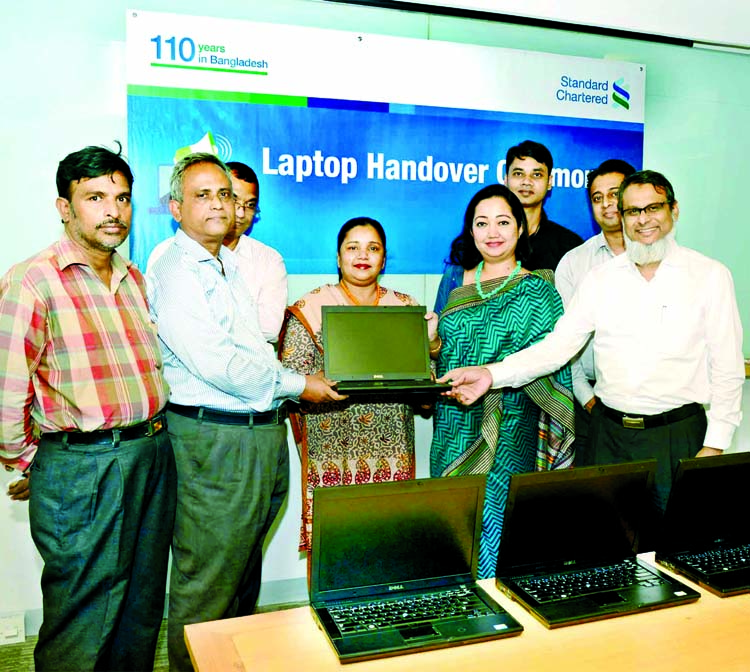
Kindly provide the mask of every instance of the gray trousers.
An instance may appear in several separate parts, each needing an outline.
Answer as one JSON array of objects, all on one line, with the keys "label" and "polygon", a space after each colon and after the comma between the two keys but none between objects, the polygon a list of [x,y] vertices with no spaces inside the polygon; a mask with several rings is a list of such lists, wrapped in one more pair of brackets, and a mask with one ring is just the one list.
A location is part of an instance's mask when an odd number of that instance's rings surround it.
[{"label": "gray trousers", "polygon": [[41,581],[43,600],[43,620],[34,654],[36,671],[90,670],[153,671],[154,654],[163,614],[170,540],[174,515],[176,479],[174,460],[168,435],[165,431],[153,436],[122,442],[116,448],[109,445],[69,445],[42,439],[32,467],[29,509],[31,534],[44,563]]},{"label": "gray trousers", "polygon": [[174,448],[178,477],[177,507],[172,545],[172,564],[169,592],[168,628],[168,651],[171,670],[192,671],[192,667],[184,638],[184,626],[191,623],[232,617],[251,613],[259,595],[263,542],[288,492],[289,466],[285,424],[252,427],[220,424],[184,417],[168,411],[169,432]]}]

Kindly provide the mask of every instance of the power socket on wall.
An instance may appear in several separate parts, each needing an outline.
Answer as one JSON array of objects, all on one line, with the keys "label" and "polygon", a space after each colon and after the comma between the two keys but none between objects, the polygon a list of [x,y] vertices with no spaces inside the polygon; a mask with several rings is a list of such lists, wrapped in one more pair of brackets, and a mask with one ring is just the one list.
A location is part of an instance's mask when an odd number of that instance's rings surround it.
[{"label": "power socket on wall", "polygon": [[24,642],[25,638],[24,612],[17,612],[0,615],[0,645],[10,644]]}]

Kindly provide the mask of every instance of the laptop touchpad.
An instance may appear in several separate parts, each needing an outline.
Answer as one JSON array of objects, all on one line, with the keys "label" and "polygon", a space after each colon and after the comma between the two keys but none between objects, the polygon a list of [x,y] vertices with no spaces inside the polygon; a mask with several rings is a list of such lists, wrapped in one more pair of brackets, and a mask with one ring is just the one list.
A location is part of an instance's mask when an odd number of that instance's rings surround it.
[{"label": "laptop touchpad", "polygon": [[399,632],[406,640],[430,637],[436,637],[441,635],[429,624],[423,624],[418,626],[399,628]]},{"label": "laptop touchpad", "polygon": [[607,606],[618,603],[624,602],[627,600],[616,592],[604,592],[606,593],[601,593],[589,595],[588,598],[595,602],[599,606]]}]

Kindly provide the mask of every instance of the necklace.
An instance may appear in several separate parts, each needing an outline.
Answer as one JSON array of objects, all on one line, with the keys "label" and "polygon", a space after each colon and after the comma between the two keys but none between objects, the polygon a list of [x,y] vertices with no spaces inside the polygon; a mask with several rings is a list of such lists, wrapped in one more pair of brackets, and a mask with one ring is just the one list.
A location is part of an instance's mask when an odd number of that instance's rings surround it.
[{"label": "necklace", "polygon": [[484,267],[484,259],[477,266],[475,274],[475,283],[476,289],[480,297],[485,300],[493,297],[506,287],[509,282],[521,271],[521,260],[517,261],[515,268],[506,278],[501,284],[489,292],[485,293],[482,289],[481,282],[481,274]]},{"label": "necklace", "polygon": [[[339,281],[339,286],[343,292],[353,305],[362,305],[360,301],[348,290],[343,280]],[[380,296],[380,288],[378,283],[375,283],[375,302],[369,305],[377,306],[379,304]]]}]

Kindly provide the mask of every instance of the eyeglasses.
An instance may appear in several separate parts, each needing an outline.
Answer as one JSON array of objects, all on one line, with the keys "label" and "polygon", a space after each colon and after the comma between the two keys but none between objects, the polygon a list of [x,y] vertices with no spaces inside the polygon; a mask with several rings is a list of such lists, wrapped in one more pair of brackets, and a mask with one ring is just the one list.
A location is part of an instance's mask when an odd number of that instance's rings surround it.
[{"label": "eyeglasses", "polygon": [[629,207],[622,210],[622,215],[625,219],[632,220],[639,218],[641,213],[644,213],[648,216],[653,216],[660,212],[667,203],[666,201],[661,201],[663,202],[652,203],[642,207]]},{"label": "eyeglasses", "polygon": [[236,198],[234,200],[236,209],[242,209],[253,212],[257,215],[260,215],[260,208],[257,203],[258,202],[253,200],[247,201],[242,201]]}]

